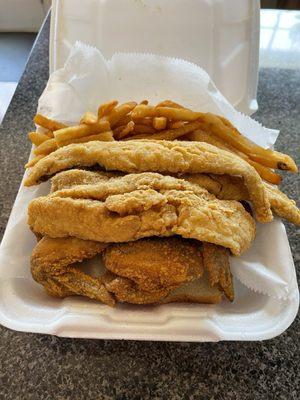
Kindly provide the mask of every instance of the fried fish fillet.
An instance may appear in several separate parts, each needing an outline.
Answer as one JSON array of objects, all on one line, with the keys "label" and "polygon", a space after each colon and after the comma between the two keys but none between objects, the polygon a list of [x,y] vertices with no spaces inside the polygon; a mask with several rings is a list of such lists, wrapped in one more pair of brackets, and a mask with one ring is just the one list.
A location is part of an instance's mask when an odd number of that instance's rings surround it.
[{"label": "fried fish fillet", "polygon": [[[37,198],[31,201],[28,208],[28,223],[33,232],[52,237],[64,237],[68,236],[103,242],[126,242],[152,236],[166,236],[179,235],[185,238],[190,238],[213,243],[229,248],[234,255],[239,255],[249,248],[255,236],[255,223],[252,217],[246,212],[241,204],[235,201],[218,200],[204,189],[185,181],[167,176],[162,176],[158,174],[145,173],[128,175],[93,185],[83,185],[55,192],[47,196]],[[178,189],[183,186],[183,190]]]},{"label": "fried fish fillet", "polygon": [[111,178],[119,176],[116,172],[105,172],[99,171],[95,172],[78,169],[73,169],[56,174],[51,180],[51,193],[61,189],[70,187],[78,185],[87,184],[99,183],[100,182],[107,181]]},{"label": "fried fish fillet", "polygon": [[[186,174],[179,177],[204,188],[209,192],[213,194],[218,198],[224,200],[248,201],[250,199],[247,188],[240,177],[227,175],[201,174]],[[119,175],[109,172],[96,172],[73,169],[75,170],[64,171],[57,174],[51,179],[51,192],[72,187],[77,185],[98,183],[104,180],[109,180]],[[294,200],[290,199],[276,187],[263,181],[268,196],[273,213],[283,218],[296,225],[300,225],[300,212]]]},{"label": "fried fish fillet", "polygon": [[60,297],[64,297],[72,295],[82,295],[102,302],[111,306],[115,304],[114,298],[106,289],[101,277],[96,278],[88,275],[79,270],[74,264],[93,257],[103,251],[107,246],[107,244],[93,241],[87,241],[74,238],[55,238],[43,237],[37,244],[33,251],[31,258],[31,272],[33,277],[38,283],[42,284],[47,292],[53,296]]},{"label": "fried fish fillet", "polygon": [[203,273],[203,263],[201,247],[201,243],[192,240],[188,240],[177,237],[172,237],[168,238],[151,238],[143,239],[133,242],[115,244],[107,248],[103,255],[104,263],[106,268],[113,273],[122,277],[128,278],[134,282],[141,291],[152,292],[168,288],[170,289],[186,282],[194,280],[201,277]]},{"label": "fried fish fillet", "polygon": [[234,154],[203,142],[195,143],[189,142],[138,140],[127,142],[93,142],[81,144],[74,144],[61,148],[40,160],[34,166],[25,181],[26,186],[35,185],[59,172],[76,167],[92,167],[97,165],[106,170],[115,170],[129,173],[149,171],[174,174],[181,173],[207,173],[237,175],[242,177],[246,186],[258,220],[262,222],[272,221],[272,215],[269,202],[263,182],[256,170],[245,161]]},{"label": "fried fish fillet", "polygon": [[[208,175],[200,174],[189,174],[181,176],[181,178],[185,179],[192,183],[194,183],[206,188],[210,192],[214,194],[217,198],[227,200],[235,200],[240,201],[244,200],[248,201],[250,198],[248,190],[243,181],[240,177],[235,177],[227,175],[216,175],[212,174]],[[264,182],[265,189],[273,212],[278,216],[296,225],[300,225],[300,211],[294,200],[288,198],[279,188],[268,183]]]}]

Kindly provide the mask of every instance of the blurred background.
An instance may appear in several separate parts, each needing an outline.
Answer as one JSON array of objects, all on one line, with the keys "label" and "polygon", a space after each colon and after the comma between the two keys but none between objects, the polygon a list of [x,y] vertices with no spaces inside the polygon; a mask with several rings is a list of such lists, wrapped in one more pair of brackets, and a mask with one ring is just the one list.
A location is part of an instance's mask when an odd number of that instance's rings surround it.
[{"label": "blurred background", "polygon": [[[51,5],[51,0],[0,0],[0,124],[8,106],[25,66],[28,57],[36,36]],[[293,68],[300,65],[300,36],[299,38],[300,10],[300,0],[261,0],[261,6],[262,10],[261,17],[260,56],[260,67],[268,67],[272,58],[272,66],[276,65],[276,58],[281,61],[281,67],[283,59],[286,64],[286,68]],[[293,48],[293,58],[284,58],[287,49]]]}]

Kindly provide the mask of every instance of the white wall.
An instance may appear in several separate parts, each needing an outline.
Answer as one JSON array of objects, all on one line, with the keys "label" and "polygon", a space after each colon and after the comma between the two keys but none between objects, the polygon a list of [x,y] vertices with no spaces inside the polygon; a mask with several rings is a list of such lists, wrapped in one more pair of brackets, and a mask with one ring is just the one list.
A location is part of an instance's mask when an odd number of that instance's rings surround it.
[{"label": "white wall", "polygon": [[39,29],[46,15],[51,3],[51,0],[0,0],[0,32],[37,32]]}]

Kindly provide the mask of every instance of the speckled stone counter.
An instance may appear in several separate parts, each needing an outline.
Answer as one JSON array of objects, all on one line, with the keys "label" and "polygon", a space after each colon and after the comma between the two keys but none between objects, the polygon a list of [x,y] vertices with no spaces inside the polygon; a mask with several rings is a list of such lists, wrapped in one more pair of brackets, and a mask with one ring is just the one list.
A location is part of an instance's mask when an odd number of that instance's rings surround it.
[{"label": "speckled stone counter", "polygon": [[[279,337],[265,342],[228,342],[197,344],[96,340],[86,340],[68,339],[34,334],[18,333],[0,326],[0,399],[11,400],[33,400],[128,399],[234,399],[238,400],[269,399],[298,399],[300,387],[299,368],[300,362],[299,347],[300,320],[299,316],[289,329]],[[38,99],[48,79],[48,47],[49,19],[39,35],[22,78],[0,129],[0,147],[1,155],[0,184],[1,214],[0,225],[2,237],[23,173],[23,166],[28,157],[30,145],[25,134],[33,128],[32,118],[35,113]],[[299,166],[299,135],[300,125],[299,116],[300,92],[300,70],[261,69],[258,90],[259,111],[254,117],[267,126],[280,129],[281,135],[277,144],[277,149],[292,154]],[[283,186],[286,193],[295,198],[299,198],[299,178],[291,174],[285,178]],[[286,225],[295,262],[299,269],[300,244],[296,237],[297,229],[290,225]]]}]

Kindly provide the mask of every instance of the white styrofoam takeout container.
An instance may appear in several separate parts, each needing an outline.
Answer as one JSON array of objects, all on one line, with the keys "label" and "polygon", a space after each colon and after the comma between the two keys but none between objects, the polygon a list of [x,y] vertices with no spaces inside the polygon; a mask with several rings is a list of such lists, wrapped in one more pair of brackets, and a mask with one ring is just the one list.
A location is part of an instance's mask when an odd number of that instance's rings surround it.
[{"label": "white styrofoam takeout container", "polygon": [[199,65],[206,70],[218,88],[231,104],[243,113],[250,115],[257,110],[256,96],[258,77],[259,47],[259,22],[260,0],[254,0],[84,0],[54,0],[52,4],[52,12],[50,38],[50,73],[63,66],[69,53],[70,47],[78,40],[100,49],[105,58],[110,58],[115,52],[145,52],[181,58]]},{"label": "white styrofoam takeout container", "polygon": [[[49,192],[49,183],[45,183],[36,188],[25,188],[21,185],[0,249],[0,323],[14,330],[52,334],[69,337],[150,340],[189,341],[246,340],[265,340],[280,334],[292,323],[298,310],[299,298],[297,289],[289,299],[277,300],[249,289],[235,279],[236,298],[233,304],[225,301],[218,305],[176,304],[148,306],[119,305],[113,309],[93,301],[79,297],[60,299],[50,297],[31,277],[29,259],[35,240],[28,230],[27,222],[27,207],[30,200]],[[108,58],[117,50],[149,51],[188,59],[205,67],[230,100],[241,109],[249,113],[255,108],[255,94],[256,90],[258,34],[256,30],[250,39],[250,26],[256,26],[258,16],[257,1],[240,1],[226,0],[226,4],[231,6],[230,13],[222,1],[174,0],[172,9],[163,6],[171,1],[141,0],[90,0],[83,2],[76,0],[53,1],[51,37],[51,72],[60,67],[66,58],[69,46],[77,39],[100,47]],[[292,279],[297,287],[293,262],[283,224],[277,218],[268,226],[277,233],[272,256],[276,259],[286,259],[286,267],[292,271]],[[160,39],[170,33],[164,29],[167,20],[174,30],[166,41]],[[125,20],[130,20],[129,31],[125,31]],[[147,23],[148,12],[151,17],[152,24]],[[203,38],[206,31],[208,36],[207,44]],[[257,239],[258,254],[262,250]],[[254,69],[252,69],[250,60],[254,60]],[[172,10],[174,19],[168,18]],[[243,62],[249,64],[245,71]],[[145,36],[145,31],[149,32],[149,36]],[[243,31],[243,40],[239,43]],[[117,24],[118,30],[112,29]],[[138,24],[133,26],[135,19]]]}]

